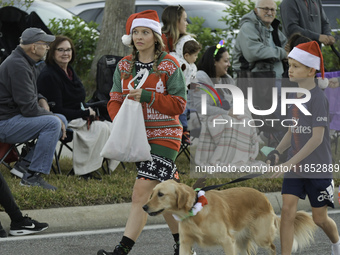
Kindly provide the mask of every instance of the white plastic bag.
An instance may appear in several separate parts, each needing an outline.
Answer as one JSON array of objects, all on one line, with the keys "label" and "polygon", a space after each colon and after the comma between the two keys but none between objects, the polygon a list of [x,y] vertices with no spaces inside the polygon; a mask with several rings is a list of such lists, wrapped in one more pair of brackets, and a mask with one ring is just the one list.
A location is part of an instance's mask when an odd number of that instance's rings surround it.
[{"label": "white plastic bag", "polygon": [[[150,152],[151,148],[148,142],[146,132],[141,103],[130,99],[127,96],[112,123],[111,133],[109,138],[102,150],[100,154],[103,157],[124,162],[135,162],[152,160]],[[128,87],[131,91],[134,88],[130,85],[137,77],[143,75],[143,77],[136,89],[141,87],[145,81],[148,75],[148,69],[142,69],[129,83]]]}]

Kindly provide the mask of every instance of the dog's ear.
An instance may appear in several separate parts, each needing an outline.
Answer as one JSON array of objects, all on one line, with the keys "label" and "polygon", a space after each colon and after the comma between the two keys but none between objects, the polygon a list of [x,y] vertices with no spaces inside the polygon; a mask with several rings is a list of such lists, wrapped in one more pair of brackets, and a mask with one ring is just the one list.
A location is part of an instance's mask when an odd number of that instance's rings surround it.
[{"label": "dog's ear", "polygon": [[191,188],[189,187],[184,184],[179,184],[178,183],[176,192],[177,194],[177,206],[179,210],[182,210],[189,211],[193,205],[191,202],[192,199],[190,199],[192,196],[189,189]]}]

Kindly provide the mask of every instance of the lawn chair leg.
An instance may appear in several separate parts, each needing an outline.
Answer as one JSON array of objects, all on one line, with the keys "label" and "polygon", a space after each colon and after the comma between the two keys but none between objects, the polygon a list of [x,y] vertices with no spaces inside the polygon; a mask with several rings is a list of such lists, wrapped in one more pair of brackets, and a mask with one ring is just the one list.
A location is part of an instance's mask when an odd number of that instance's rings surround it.
[{"label": "lawn chair leg", "polygon": [[52,169],[55,174],[59,174],[57,173],[61,174],[61,170],[59,162],[59,158],[57,153],[55,150],[54,154],[55,158],[56,168],[54,166],[52,162]]}]

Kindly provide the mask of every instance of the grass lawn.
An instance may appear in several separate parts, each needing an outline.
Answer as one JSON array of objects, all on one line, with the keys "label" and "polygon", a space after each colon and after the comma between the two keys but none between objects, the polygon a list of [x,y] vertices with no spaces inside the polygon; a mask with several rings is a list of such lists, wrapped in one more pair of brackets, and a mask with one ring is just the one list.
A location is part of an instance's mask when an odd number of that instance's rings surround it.
[{"label": "grass lawn", "polygon": [[[45,176],[45,180],[54,186],[58,187],[58,191],[50,191],[37,187],[24,187],[19,185],[20,179],[12,175],[6,167],[0,165],[0,170],[7,182],[18,204],[22,210],[75,206],[84,206],[127,202],[131,202],[131,194],[136,175],[135,166],[133,163],[125,163],[126,169],[125,171],[121,165],[111,174],[102,174],[102,181],[94,180],[86,180],[82,179],[77,176],[67,176],[67,174],[72,167],[72,159],[63,157],[60,161],[62,171],[62,175],[55,175],[52,170],[50,175]],[[228,187],[241,186],[249,186],[264,192],[281,191],[282,179],[269,179],[267,174],[265,177],[256,178],[228,186]],[[182,154],[176,161],[180,174],[181,182],[191,185],[195,183],[196,179],[190,178],[188,159]],[[209,178],[205,185],[211,185],[224,183],[232,180],[228,178]],[[335,177],[335,182],[337,188],[340,184],[339,172]],[[335,157],[335,163],[339,164],[340,151]]]}]

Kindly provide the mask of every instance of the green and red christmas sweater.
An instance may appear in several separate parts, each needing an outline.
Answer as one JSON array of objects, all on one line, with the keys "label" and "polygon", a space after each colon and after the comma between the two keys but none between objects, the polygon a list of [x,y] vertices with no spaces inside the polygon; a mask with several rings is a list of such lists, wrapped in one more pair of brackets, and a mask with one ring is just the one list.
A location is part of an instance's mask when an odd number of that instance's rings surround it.
[{"label": "green and red christmas sweater", "polygon": [[[158,61],[157,69],[160,74],[156,74],[152,68],[149,72],[149,76],[141,88],[143,89],[140,101],[142,105],[147,136],[151,149],[151,153],[168,158],[174,161],[175,160],[181,144],[181,139],[183,130],[179,120],[179,115],[182,114],[186,106],[186,94],[184,77],[182,72],[176,59],[170,55],[163,52]],[[137,74],[134,66],[132,74],[127,78],[123,78],[124,74],[128,74],[132,63],[132,54],[123,58],[118,64],[113,77],[113,86],[110,93],[110,99],[107,106],[109,114],[113,121],[129,91],[128,86],[129,81]],[[138,85],[136,79],[131,85],[135,87]]]}]

